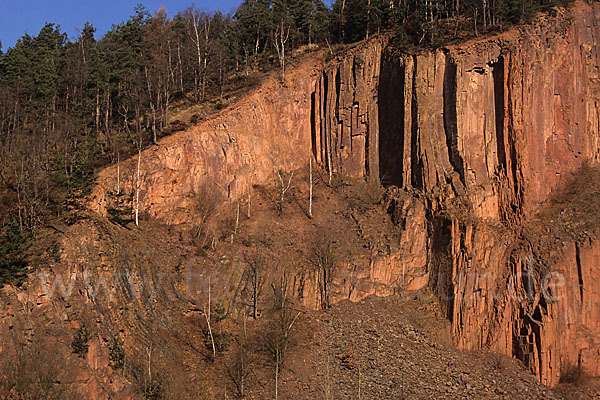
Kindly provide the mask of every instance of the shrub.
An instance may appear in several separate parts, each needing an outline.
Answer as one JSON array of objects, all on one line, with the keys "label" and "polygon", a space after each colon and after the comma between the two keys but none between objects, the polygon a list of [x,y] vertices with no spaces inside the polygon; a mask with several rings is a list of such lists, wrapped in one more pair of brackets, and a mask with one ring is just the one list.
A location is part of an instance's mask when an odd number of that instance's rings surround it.
[{"label": "shrub", "polygon": [[62,250],[59,242],[58,241],[54,241],[50,247],[48,249],[48,254],[51,258],[53,260],[57,263],[61,261]]},{"label": "shrub", "polygon": [[4,227],[4,231],[0,238],[0,288],[5,284],[12,284],[19,285],[25,281],[27,274],[27,268],[26,253],[29,247],[29,237],[22,232],[16,222],[13,221]]},{"label": "shrub", "polygon": [[205,250],[209,244],[209,239],[212,234],[210,226],[210,221],[216,213],[219,205],[220,198],[215,186],[205,181],[196,191],[196,197],[193,204],[194,210],[197,217],[194,222],[194,242],[199,250]]},{"label": "shrub", "polygon": [[116,369],[114,370],[123,368],[125,360],[125,351],[123,347],[123,343],[122,339],[118,336],[113,336],[109,349],[109,356],[110,364],[111,368]]},{"label": "shrub", "polygon": [[90,338],[85,322],[80,327],[76,332],[71,344],[73,353],[77,354],[81,358],[87,355],[89,346],[88,342]]},{"label": "shrub", "polygon": [[317,272],[319,289],[322,309],[326,309],[330,307],[330,292],[332,280],[335,268],[336,258],[336,253],[334,248],[333,235],[328,231],[324,229],[320,229],[323,233],[314,240],[311,252],[310,260]]},{"label": "shrub", "polygon": [[133,221],[133,193],[127,195],[125,191],[123,191],[116,193],[109,190],[108,194],[110,201],[110,205],[106,209],[110,220],[120,225],[124,226]]},{"label": "shrub", "polygon": [[67,391],[66,384],[60,382],[59,378],[60,370],[57,366],[62,365],[64,361],[61,353],[43,345],[36,339],[31,345],[24,345],[16,341],[12,343],[8,342],[8,345],[0,358],[0,399],[27,399],[64,400],[72,398]]},{"label": "shrub", "polygon": [[217,303],[214,307],[213,305],[212,313],[213,319],[214,319],[216,323],[218,323],[224,320],[227,316],[227,311],[225,307],[222,303]]},{"label": "shrub", "polygon": [[562,372],[560,378],[560,383],[563,383],[575,385],[582,383],[584,376],[582,369],[579,365],[568,365]]}]

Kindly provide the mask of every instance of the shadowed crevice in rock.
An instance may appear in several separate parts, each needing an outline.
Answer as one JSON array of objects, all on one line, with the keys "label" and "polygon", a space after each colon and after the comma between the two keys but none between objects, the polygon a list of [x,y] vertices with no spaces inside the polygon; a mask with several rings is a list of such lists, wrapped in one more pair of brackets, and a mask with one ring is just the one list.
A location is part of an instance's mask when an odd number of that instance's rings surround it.
[{"label": "shadowed crevice in rock", "polygon": [[429,251],[431,255],[429,277],[430,275],[430,286],[439,299],[446,317],[452,322],[454,315],[454,304],[455,290],[453,278],[452,239],[452,221],[443,217],[436,217],[431,219],[429,232],[431,243]]},{"label": "shadowed crevice in rock", "polygon": [[419,153],[420,150],[418,145],[419,141],[418,111],[417,84],[418,58],[415,54],[413,57],[413,72],[411,86],[412,84],[411,113],[411,180],[412,186],[418,189],[423,189],[423,161]]},{"label": "shadowed crevice in rock", "polygon": [[454,169],[459,175],[461,182],[465,185],[464,161],[461,156],[458,146],[457,111],[456,101],[457,93],[457,67],[456,63],[448,53],[446,53],[446,65],[444,73],[443,95],[444,125],[447,149],[450,162]]},{"label": "shadowed crevice in rock", "polygon": [[583,305],[584,300],[583,279],[581,260],[580,247],[579,243],[575,242],[575,251],[576,259],[577,271],[579,287],[581,305]]},{"label": "shadowed crevice in rock", "polygon": [[403,155],[405,140],[404,128],[405,124],[405,64],[389,50],[383,52],[381,65],[380,80],[378,95],[380,129],[379,134],[379,156],[380,182],[385,186],[392,185],[402,187],[405,170],[403,163]]},{"label": "shadowed crevice in rock", "polygon": [[496,135],[497,153],[499,166],[506,172],[507,167],[506,162],[505,138],[504,131],[505,100],[504,79],[504,59],[502,55],[500,55],[497,61],[491,64],[494,83],[495,115]]},{"label": "shadowed crevice in rock", "polygon": [[316,121],[316,93],[313,91],[311,94],[310,116],[311,122],[310,120],[311,134],[311,149],[312,157],[317,158],[317,152]]},{"label": "shadowed crevice in rock", "polygon": [[328,156],[330,151],[330,142],[329,138],[331,130],[329,124],[329,114],[328,110],[329,96],[329,81],[328,72],[324,71],[322,79],[323,86],[322,117],[322,128],[321,132],[323,154],[323,163],[329,171],[332,168],[330,164],[330,160]]}]

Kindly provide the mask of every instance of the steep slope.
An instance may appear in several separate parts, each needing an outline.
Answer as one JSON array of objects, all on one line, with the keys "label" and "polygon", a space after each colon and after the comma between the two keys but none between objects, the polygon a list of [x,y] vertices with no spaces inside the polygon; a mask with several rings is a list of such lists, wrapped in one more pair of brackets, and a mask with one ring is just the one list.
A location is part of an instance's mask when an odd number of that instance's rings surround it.
[{"label": "steep slope", "polygon": [[[582,245],[565,243],[573,249],[546,271],[559,272],[569,285],[582,289],[563,293],[564,301],[550,302],[543,295],[549,277],[540,273],[533,249],[522,243],[519,227],[537,213],[554,189],[567,183],[567,178],[587,161],[597,163],[600,152],[599,136],[598,25],[600,8],[580,2],[575,7],[544,18],[533,26],[457,46],[413,55],[399,54],[382,39],[359,46],[318,71],[318,63],[306,65],[290,74],[284,86],[269,84],[234,108],[188,131],[165,140],[158,147],[142,152],[141,209],[144,215],[169,223],[191,222],[193,218],[193,204],[203,182],[210,179],[230,201],[249,193],[251,183],[264,181],[278,169],[291,170],[306,164],[310,151],[318,163],[332,172],[397,186],[409,193],[388,202],[394,221],[406,228],[405,239],[413,232],[426,235],[421,248],[397,247],[392,266],[388,284],[395,287],[408,276],[417,283],[403,288],[418,289],[429,283],[444,301],[458,346],[468,349],[487,347],[523,359],[545,384],[557,385],[562,372],[574,365],[593,375],[599,375],[599,345],[591,332],[598,330],[597,293],[589,285],[599,271],[591,261],[598,247],[592,238]],[[106,204],[106,191],[115,186],[115,167],[102,172],[93,207],[101,211]],[[123,187],[132,187],[136,158],[121,166]]]},{"label": "steep slope", "polygon": [[[222,198],[232,200],[244,196],[254,183],[261,183],[272,177],[276,170],[290,171],[308,163],[310,140],[310,93],[313,78],[323,61],[323,51],[290,73],[283,86],[275,78],[267,82],[258,89],[222,112],[191,128],[160,141],[159,146],[154,146],[141,153],[140,208],[143,215],[171,224],[190,222],[199,194],[205,184],[212,185]],[[135,192],[137,165],[137,156],[106,169],[100,173],[97,186],[93,194],[92,208],[102,212],[111,201],[108,191],[116,192],[118,187],[130,193]]]},{"label": "steep slope", "polygon": [[[557,253],[544,261],[521,235],[521,225],[543,208],[553,189],[570,183],[569,176],[587,162],[598,163],[598,96],[598,22],[600,8],[579,2],[574,8],[516,32],[427,53],[412,55],[397,54],[393,48],[370,47],[362,54],[327,71],[317,86],[317,109],[335,109],[324,117],[326,130],[315,129],[323,142],[332,144],[333,169],[343,172],[356,155],[344,156],[344,136],[367,132],[364,176],[426,196],[429,281],[445,304],[457,344],[466,350],[487,347],[524,360],[544,384],[557,385],[563,372],[573,367],[598,376],[599,346],[595,334],[598,330],[598,298],[591,283],[600,272],[592,261],[598,244],[591,238],[581,243],[563,242],[559,246],[568,248],[564,256]],[[335,95],[319,96],[321,86],[337,81]],[[373,89],[365,94],[356,83],[357,71],[368,73],[361,79]],[[365,126],[356,128],[350,110],[364,110],[360,117]],[[379,68],[362,69],[362,60],[380,59]],[[341,99],[353,98],[351,105]]]},{"label": "steep slope", "polygon": [[[576,224],[581,215],[568,220],[561,218],[569,203],[590,204],[596,193],[575,188],[566,203],[552,193],[584,176],[587,187],[597,188],[596,169],[600,154],[599,65],[600,6],[579,3],[520,30],[438,50],[407,55],[398,52],[382,37],[360,45],[325,64],[322,55],[289,72],[284,85],[270,81],[238,104],[184,132],[173,135],[137,156],[101,172],[90,207],[104,215],[116,188],[135,193],[138,159],[141,176],[139,188],[142,228],[128,231],[98,218],[70,229],[60,269],[65,274],[97,268],[92,276],[113,278],[118,301],[89,295],[85,283],[79,292],[94,311],[85,318],[110,315],[109,330],[99,321],[98,342],[120,330],[130,336],[126,345],[143,360],[155,337],[179,351],[182,337],[191,339],[182,354],[193,355],[195,364],[183,376],[197,376],[205,337],[193,329],[199,325],[208,286],[233,315],[244,310],[237,302],[245,272],[244,248],[224,246],[231,233],[237,205],[251,209],[253,217],[242,223],[244,246],[269,256],[266,284],[279,280],[281,263],[295,266],[287,283],[299,304],[314,309],[346,299],[358,301],[371,294],[388,295],[430,287],[438,298],[456,344],[464,350],[487,349],[522,360],[544,385],[556,386],[572,368],[597,377],[600,373],[599,311],[600,293],[593,285],[600,275],[596,260],[600,250],[596,235],[600,222],[595,219],[564,234],[561,227],[568,221]],[[192,255],[192,235],[196,237],[208,186],[223,200],[227,227],[206,257]],[[308,247],[329,226],[345,250],[328,279],[312,268]],[[321,213],[312,220],[305,219],[309,154],[325,172],[319,175]],[[293,195],[294,210],[273,214],[277,193],[276,171],[296,171]],[[389,187],[381,208],[365,208],[364,203],[379,203],[367,195],[379,181]],[[94,378],[96,382],[118,382],[114,389],[104,389],[107,398],[127,385],[107,372]],[[184,258],[194,285],[178,285],[179,257]],[[337,193],[354,188],[364,195],[342,201]],[[7,331],[13,319],[26,321],[26,312],[2,321]],[[53,308],[39,299],[38,312],[44,314]],[[344,175],[372,183],[352,186]],[[30,288],[39,297],[47,296],[47,287]],[[161,363],[173,366],[178,356],[172,354]],[[61,320],[75,326],[78,315]],[[19,307],[26,310],[28,301],[18,300]],[[169,333],[170,326],[177,326],[177,336]],[[3,307],[16,301],[12,293]]]}]

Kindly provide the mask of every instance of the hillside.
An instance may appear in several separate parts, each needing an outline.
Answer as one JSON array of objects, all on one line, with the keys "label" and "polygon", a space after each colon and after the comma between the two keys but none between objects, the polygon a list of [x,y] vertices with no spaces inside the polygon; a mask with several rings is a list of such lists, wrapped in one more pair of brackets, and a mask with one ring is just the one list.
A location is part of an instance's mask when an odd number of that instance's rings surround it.
[{"label": "hillside", "polygon": [[518,29],[433,50],[405,52],[382,35],[349,47],[335,56],[322,49],[288,69],[283,80],[274,76],[228,107],[126,159],[101,170],[89,196],[71,223],[51,226],[38,237],[36,268],[21,287],[6,285],[0,289],[0,396],[19,398],[36,392],[39,398],[307,398],[544,398],[551,399],[594,398],[600,394],[600,293],[597,288],[600,221],[597,216],[600,145],[599,76],[600,5],[581,1]]}]

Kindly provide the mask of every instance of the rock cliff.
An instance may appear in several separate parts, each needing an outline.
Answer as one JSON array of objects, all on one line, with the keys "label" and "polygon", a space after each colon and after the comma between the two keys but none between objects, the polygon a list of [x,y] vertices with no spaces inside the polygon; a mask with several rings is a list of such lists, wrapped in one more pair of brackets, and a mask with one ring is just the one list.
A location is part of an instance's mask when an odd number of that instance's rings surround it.
[{"label": "rock cliff", "polygon": [[[587,162],[598,163],[600,155],[600,49],[600,7],[580,3],[523,29],[434,51],[409,54],[400,53],[382,38],[358,46],[320,67],[322,60],[316,59],[289,73],[285,85],[272,82],[233,107],[185,132],[174,135],[141,153],[140,209],[146,217],[170,224],[191,223],[200,189],[207,180],[219,188],[224,198],[238,198],[252,185],[272,178],[276,169],[293,170],[306,165],[310,153],[326,170],[394,187],[385,204],[394,222],[404,230],[399,242],[386,257],[373,257],[368,281],[377,281],[388,290],[375,290],[373,284],[363,291],[384,294],[402,290],[418,290],[428,285],[436,291],[451,322],[455,341],[463,349],[489,348],[522,359],[545,385],[556,385],[567,369],[576,367],[591,375],[600,374],[600,344],[596,333],[600,327],[600,293],[593,284],[600,274],[596,261],[600,251],[597,239],[563,240],[558,251],[542,258],[522,229],[546,207],[554,190],[568,183],[568,178]],[[121,186],[132,191],[137,161],[136,157],[101,172],[92,208],[103,213],[108,202],[107,191],[115,189],[118,171]],[[335,281],[342,288],[347,267],[338,266]],[[349,297],[345,288],[335,300]]]},{"label": "rock cliff", "polygon": [[[317,135],[315,150],[331,147],[331,155],[319,159],[341,173],[355,173],[418,193],[426,199],[428,234],[428,282],[437,292],[445,306],[458,345],[465,349],[490,348],[524,360],[544,384],[556,385],[567,369],[574,367],[598,376],[599,347],[596,336],[599,299],[588,279],[600,272],[593,261],[597,246],[594,241],[560,243],[567,251],[552,261],[542,275],[535,250],[522,243],[521,226],[544,208],[553,190],[568,183],[569,177],[586,162],[597,163],[599,154],[598,73],[598,7],[577,3],[576,7],[556,17],[547,17],[534,26],[488,39],[413,55],[398,54],[392,47],[372,46],[325,72],[316,85],[315,96],[318,100],[313,112],[318,118],[313,130]],[[358,137],[356,150],[347,151],[348,138]],[[423,266],[403,262],[404,274]],[[333,96],[330,92],[330,82],[336,82]]]},{"label": "rock cliff", "polygon": [[[233,106],[187,130],[162,140],[159,146],[153,146],[141,152],[140,163],[140,213],[169,224],[177,224],[191,221],[198,198],[203,187],[207,184],[213,187],[223,199],[235,199],[245,194],[254,183],[260,183],[274,176],[277,170],[291,171],[307,164],[310,152],[310,98],[309,93],[323,57],[318,56],[301,65],[282,86],[275,78]],[[104,170],[99,174],[98,185],[93,194],[92,208],[103,213],[110,202],[109,191],[116,192],[118,188],[129,193],[135,192],[137,167],[137,156]]]}]

